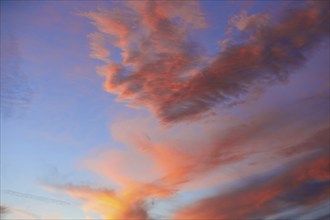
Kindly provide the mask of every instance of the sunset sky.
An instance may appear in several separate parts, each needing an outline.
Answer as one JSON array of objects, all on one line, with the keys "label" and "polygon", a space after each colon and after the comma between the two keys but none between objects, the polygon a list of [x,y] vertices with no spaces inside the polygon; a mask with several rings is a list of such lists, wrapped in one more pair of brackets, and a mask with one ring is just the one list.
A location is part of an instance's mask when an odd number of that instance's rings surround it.
[{"label": "sunset sky", "polygon": [[329,152],[330,134],[329,4],[328,0],[287,1],[228,0],[206,1],[29,1],[1,1],[1,172],[0,211],[1,219],[124,220],[128,219],[159,220],[203,220],[216,219],[221,220],[330,219],[330,165]]}]

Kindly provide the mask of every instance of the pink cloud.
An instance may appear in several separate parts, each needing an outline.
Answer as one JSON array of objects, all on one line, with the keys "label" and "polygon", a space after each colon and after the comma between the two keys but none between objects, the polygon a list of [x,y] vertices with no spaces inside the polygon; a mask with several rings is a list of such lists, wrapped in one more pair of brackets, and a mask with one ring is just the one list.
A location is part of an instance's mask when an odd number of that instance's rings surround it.
[{"label": "pink cloud", "polygon": [[89,36],[91,40],[90,49],[91,47],[91,52],[90,56],[93,58],[101,60],[108,63],[109,61],[110,52],[105,47],[105,41],[104,35],[98,32],[96,32],[89,35]]},{"label": "pink cloud", "polygon": [[[146,105],[153,111],[160,120],[166,123],[195,118],[208,111],[217,104],[229,104],[235,102],[237,98],[247,93],[256,85],[262,86],[285,81],[293,70],[303,64],[311,48],[315,47],[327,34],[328,14],[326,7],[327,2],[321,1],[309,2],[307,6],[288,11],[282,15],[278,22],[268,23],[269,16],[264,14],[248,16],[244,13],[238,17],[234,17],[232,23],[242,31],[251,30],[252,35],[239,44],[230,46],[222,53],[210,60],[206,59],[200,46],[189,38],[190,29],[206,27],[203,16],[197,3],[187,2],[155,2],[148,1],[144,2],[130,2],[108,12],[104,11],[85,13],[91,19],[99,31],[114,38],[113,43],[122,50],[123,60],[121,64],[115,63],[99,68],[100,74],[106,77],[104,86],[107,91],[118,94],[118,100],[126,100],[135,105]],[[192,15],[197,16],[196,20],[191,19]],[[189,76],[190,72],[196,72]]]},{"label": "pink cloud", "polygon": [[[311,180],[320,179],[327,181],[329,181],[329,167],[330,163],[328,156],[318,155],[317,157],[309,158],[304,161],[294,165],[288,168],[283,172],[271,178],[262,179],[259,181],[255,180],[252,184],[248,184],[242,188],[226,194],[219,193],[218,195],[198,201],[196,203],[182,209],[175,215],[174,219],[240,219],[266,217],[270,216],[281,211],[284,211],[288,208],[281,206],[281,195],[284,195],[293,191],[298,187],[307,183]],[[301,205],[308,205],[312,202],[317,204],[328,197],[330,190],[329,186],[325,187],[321,186],[322,193],[320,194],[315,193],[310,196],[302,196],[300,201]],[[310,171],[318,171],[315,173]]]}]

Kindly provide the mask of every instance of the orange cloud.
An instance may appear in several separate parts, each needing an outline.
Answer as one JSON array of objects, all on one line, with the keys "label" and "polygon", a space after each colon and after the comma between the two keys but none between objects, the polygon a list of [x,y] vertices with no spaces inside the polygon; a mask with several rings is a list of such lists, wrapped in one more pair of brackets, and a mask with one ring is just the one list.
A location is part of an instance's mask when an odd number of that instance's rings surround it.
[{"label": "orange cloud", "polygon": [[89,187],[79,186],[66,186],[64,190],[70,195],[77,198],[83,199],[86,203],[84,206],[84,211],[87,213],[91,212],[95,212],[102,215],[102,218],[107,219],[146,219],[146,212],[140,204],[139,198],[129,193],[125,193],[122,197],[114,192],[109,190],[95,189]]},{"label": "orange cloud", "polygon": [[162,188],[152,184],[135,184],[117,191],[105,189],[93,188],[86,186],[73,185],[60,186],[56,186],[56,190],[59,191],[64,192],[71,196],[82,200],[85,202],[83,207],[84,213],[88,216],[92,214],[99,214],[104,219],[114,220],[123,219],[150,219],[148,212],[149,209],[152,204],[147,200],[154,198],[163,198],[173,194],[173,192]]}]

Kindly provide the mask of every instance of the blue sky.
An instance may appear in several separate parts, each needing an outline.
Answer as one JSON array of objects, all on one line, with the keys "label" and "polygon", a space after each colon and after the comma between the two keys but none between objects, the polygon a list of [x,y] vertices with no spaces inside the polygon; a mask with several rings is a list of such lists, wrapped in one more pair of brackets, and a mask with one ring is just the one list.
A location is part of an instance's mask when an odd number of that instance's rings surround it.
[{"label": "blue sky", "polygon": [[329,67],[329,29],[329,13],[325,2],[263,1],[132,1],[122,2],[100,1],[1,1],[1,208],[1,217],[5,219],[212,219],[273,219],[289,217],[293,219],[319,219],[329,215],[329,188],[324,186],[329,183]]}]

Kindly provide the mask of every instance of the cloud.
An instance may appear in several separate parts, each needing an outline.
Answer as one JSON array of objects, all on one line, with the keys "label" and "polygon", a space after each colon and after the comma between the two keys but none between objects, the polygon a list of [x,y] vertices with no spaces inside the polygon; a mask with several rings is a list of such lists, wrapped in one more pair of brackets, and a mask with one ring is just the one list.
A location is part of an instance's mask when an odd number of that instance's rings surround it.
[{"label": "cloud", "polygon": [[250,16],[247,15],[247,11],[246,10],[242,10],[240,14],[238,15],[233,16],[229,21],[228,23],[232,26],[236,27],[237,29],[241,31],[254,30],[259,28],[264,27],[268,24],[270,17],[268,14],[263,13],[250,15]]},{"label": "cloud", "polygon": [[[206,57],[204,51],[198,43],[190,36],[191,30],[207,27],[203,14],[196,2],[179,2],[175,1],[165,2],[146,1],[142,3],[129,2],[109,11],[100,11],[85,13],[86,17],[90,18],[101,33],[113,38],[113,44],[122,50],[122,63],[113,62],[108,65],[99,68],[99,73],[105,77],[104,87],[108,91],[118,95],[118,100],[124,100],[135,106],[145,105],[149,107],[161,121],[166,123],[192,119],[209,110],[216,105],[229,105],[248,92],[256,85],[262,86],[285,81],[293,71],[303,65],[309,56],[311,49],[318,45],[323,38],[328,35],[328,1],[312,1],[301,7],[289,10],[282,14],[278,21],[268,22],[268,15],[264,14],[246,16],[244,12],[240,15],[233,18],[231,23],[244,32],[248,30],[253,34],[248,34],[244,40],[228,47],[221,53],[211,59]],[[191,19],[195,15],[197,19]]]},{"label": "cloud", "polygon": [[9,212],[9,210],[6,206],[2,206],[1,204],[0,209],[0,214],[5,214]]},{"label": "cloud", "polygon": [[4,206],[0,206],[0,216],[3,217],[8,214],[11,218],[15,217],[15,219],[34,219],[32,220],[41,219],[38,216],[30,212],[26,211],[25,210],[13,207]]},{"label": "cloud", "polygon": [[[309,155],[317,150],[321,150],[322,154],[326,155],[328,141],[319,135],[313,135],[295,146],[297,150],[289,159],[281,158],[282,152],[277,149],[269,150],[260,155],[263,161],[257,157],[253,160],[258,164],[253,167],[245,167],[248,163],[240,156],[229,156],[233,153],[228,149],[216,151],[206,146],[198,145],[199,149],[194,146],[190,146],[190,153],[184,147],[184,141],[180,147],[171,146],[167,147],[152,143],[146,145],[139,142],[144,148],[134,154],[140,154],[146,157],[141,160],[142,156],[134,157],[129,156],[134,149],[127,149],[120,155],[114,154],[110,151],[100,152],[100,154],[93,155],[84,163],[86,168],[107,178],[111,181],[118,179],[117,175],[125,177],[123,182],[119,177],[119,187],[112,190],[92,188],[87,186],[66,185],[58,187],[59,191],[65,192],[71,196],[85,201],[83,208],[86,214],[97,213],[105,219],[152,219],[151,211],[153,207],[151,201],[158,201],[176,196],[177,192],[208,187],[213,187],[219,184],[237,180],[263,172],[272,173],[272,169],[282,163],[286,163],[299,155]],[[212,199],[207,200],[206,208],[199,206],[190,211],[190,207],[184,208],[178,219],[184,218],[189,219],[193,216],[197,216],[201,219],[209,219],[210,215],[214,217],[223,212],[228,213],[222,218],[227,219],[229,214],[237,213],[238,206],[246,206],[240,217],[231,218],[242,218],[245,214],[254,212],[250,198],[242,201],[238,199],[249,195],[256,200],[255,204],[260,203],[260,207],[271,207],[275,204],[287,203],[293,207],[300,201],[304,201],[305,205],[316,205],[328,195],[325,191],[329,180],[329,160],[325,155],[313,160],[300,160],[291,168],[281,174],[275,172],[273,176],[262,179],[255,179],[243,190],[235,190],[225,198],[221,195],[218,200]],[[143,167],[148,164],[159,172],[154,172],[134,170],[139,178],[131,173],[119,172],[128,169],[132,165]],[[214,175],[211,171],[215,169],[223,174],[222,178],[216,177],[216,181],[197,183],[203,181],[206,177]],[[246,144],[234,141],[231,146],[225,145],[235,151],[242,151]],[[124,162],[117,165],[121,168],[113,167],[111,159],[101,156],[108,154]],[[241,165],[242,172],[236,171],[230,171],[231,177],[226,177],[226,168],[232,168],[234,164],[238,169]],[[242,155],[250,157],[254,156],[255,152],[250,152]],[[310,143],[309,148],[314,150],[306,151],[304,144]],[[204,213],[197,210],[209,210],[217,213]],[[246,141],[245,137],[238,133],[234,138],[241,137]],[[219,201],[227,201],[223,208]],[[276,158],[271,161],[268,159],[271,155]],[[284,188],[282,193],[276,184]],[[268,213],[261,213],[260,216],[266,216]],[[264,149],[253,149],[259,152]],[[266,181],[273,178],[270,184]],[[267,138],[266,142],[272,140]],[[297,148],[303,145],[302,149]],[[203,156],[203,151],[207,152]],[[216,155],[211,155],[212,151]]]},{"label": "cloud", "polygon": [[[239,215],[266,216],[286,211],[302,206],[307,206],[311,209],[302,209],[298,214],[304,215],[323,201],[327,193],[326,189],[329,179],[328,160],[326,156],[329,151],[329,133],[327,99],[314,97],[314,99],[302,100],[279,106],[270,110],[261,109],[255,110],[254,115],[242,116],[235,118],[222,116],[211,123],[201,124],[197,122],[188,126],[180,124],[169,127],[160,127],[153,120],[140,118],[121,120],[116,124],[112,125],[111,131],[114,139],[122,142],[126,145],[126,149],[106,149],[90,155],[83,162],[83,168],[98,174],[110,181],[115,181],[118,185],[110,190],[70,185],[65,186],[59,190],[65,192],[74,197],[85,200],[84,210],[88,213],[95,212],[101,215],[105,219],[128,218],[154,219],[152,213],[156,212],[151,201],[157,206],[158,202],[164,199],[175,198],[178,192],[183,192],[208,188],[239,181],[246,185],[243,190],[232,188],[233,192],[227,196],[219,195],[219,199],[208,199],[205,210],[212,212],[213,207],[219,207],[221,214],[215,211],[209,215],[238,214],[237,210],[242,210],[240,204],[246,208]],[[201,213],[201,218],[208,219],[209,214],[198,211],[205,208],[199,207],[195,209],[196,213],[185,213],[192,209],[188,206],[183,209],[181,214],[188,219]],[[277,171],[276,167],[286,164],[293,160],[297,162]],[[254,212],[254,207],[250,205],[260,203],[259,209],[266,212]],[[239,200],[245,196],[251,196],[251,200]],[[276,208],[274,212],[268,213],[268,209],[272,209],[273,204]],[[271,176],[264,176],[258,177],[262,173],[271,173]],[[246,177],[252,178],[251,182],[244,183]],[[222,205],[221,201],[229,201],[228,206]],[[316,153],[319,157],[308,157]]]},{"label": "cloud", "polygon": [[71,205],[71,204],[65,201],[58,200],[41,196],[34,195],[25,193],[21,193],[16,191],[10,190],[3,190],[3,192],[9,195],[16,196],[18,197],[31,199],[36,200],[43,202],[54,203],[54,204],[65,205]]},{"label": "cloud", "polygon": [[[305,161],[290,165],[279,171],[273,171],[273,174],[266,174],[258,179],[248,182],[241,188],[228,193],[224,193],[220,192],[216,195],[209,198],[203,199],[181,210],[175,215],[174,219],[257,219],[266,218],[276,213],[292,208],[293,204],[296,206],[302,206],[307,211],[310,206],[316,205],[327,199],[330,192],[329,183],[329,157],[319,154],[316,156],[309,156]],[[323,174],[314,173],[315,169]],[[295,220],[294,216],[290,216]]]},{"label": "cloud", "polygon": [[[114,139],[127,145],[125,149],[105,149],[91,155],[82,162],[83,168],[98,174],[113,183],[111,190],[103,190],[69,185],[61,189],[76,198],[81,198],[86,201],[87,210],[96,212],[107,218],[129,218],[138,205],[138,210],[143,210],[146,219],[153,219],[153,206],[149,205],[152,199],[157,207],[157,201],[175,197],[180,192],[210,188],[260,174],[270,172],[278,166],[320,151],[325,152],[329,149],[329,126],[327,122],[329,118],[326,108],[328,102],[323,98],[315,98],[307,100],[294,102],[285,106],[281,105],[270,110],[261,109],[255,110],[254,115],[242,116],[233,119],[229,116],[216,118],[214,122],[203,124],[196,122],[188,127],[181,124],[174,125],[170,127],[162,127],[150,118],[140,118],[122,120],[112,125],[111,130]],[[296,181],[304,181],[312,187],[322,188],[329,177],[325,169],[327,162],[326,157],[315,162],[311,168],[304,168],[304,172],[294,177]],[[118,207],[126,207],[127,209],[120,208],[114,209],[111,203],[104,202],[98,197],[98,193],[115,200]],[[309,192],[308,188],[302,186],[294,195]],[[309,175],[321,183],[308,183]],[[299,160],[299,164],[303,167],[305,160]],[[267,185],[264,190],[273,191],[271,186],[268,190]],[[305,117],[313,113],[316,117]],[[79,193],[75,193],[76,188]],[[325,194],[320,192],[320,196]],[[277,178],[275,174],[273,178]]]},{"label": "cloud", "polygon": [[86,202],[83,208],[84,212],[88,215],[93,214],[98,214],[104,219],[111,219],[115,220],[120,219],[150,219],[148,211],[150,205],[146,199],[149,196],[162,197],[168,194],[168,192],[159,189],[150,184],[142,184],[134,186],[131,186],[131,188],[116,192],[108,189],[92,188],[88,186],[82,186],[74,185],[68,184],[70,185],[56,186],[55,190],[59,191],[64,192],[73,197],[78,198]]},{"label": "cloud", "polygon": [[105,43],[106,41],[104,35],[98,32],[94,32],[96,33],[91,33],[89,36],[91,40],[91,42],[90,46],[91,52],[90,56],[93,58],[101,60],[107,63],[109,62],[110,51],[105,48]]},{"label": "cloud", "polygon": [[314,134],[310,136],[312,137],[306,138],[303,142],[293,145],[284,147],[284,148],[279,149],[279,152],[285,156],[290,156],[296,154],[297,152],[301,152],[314,150],[317,148],[321,148],[319,149],[325,148],[329,145],[330,141],[330,127],[329,127],[318,130]]},{"label": "cloud", "polygon": [[[284,108],[280,106],[269,111],[262,110],[247,118],[239,118],[235,121],[225,117],[206,124],[190,124],[190,128],[180,125],[168,128],[159,128],[146,120],[140,119],[124,121],[112,126],[112,133],[114,138],[130,146],[120,155],[111,153],[114,159],[93,160],[89,165],[98,164],[98,168],[104,167],[104,169],[91,169],[95,172],[98,172],[103,175],[107,173],[113,173],[129,174],[126,172],[114,172],[112,167],[126,167],[126,170],[132,170],[125,161],[132,161],[131,165],[140,164],[135,167],[152,167],[154,172],[147,172],[151,169],[143,169],[146,174],[158,178],[160,173],[164,175],[160,180],[172,187],[201,178],[209,172],[219,167],[224,167],[250,159],[259,160],[253,156],[265,157],[259,163],[266,162],[268,156],[273,156],[282,161],[317,150],[327,148],[329,141],[329,126],[327,122],[329,118],[327,111],[327,101],[322,100],[312,100],[308,103],[302,102],[293,103]],[[115,161],[114,158],[122,158],[121,166],[110,166],[109,161]],[[325,112],[321,110],[315,110],[316,106],[325,107]],[[306,118],[312,112],[316,114],[316,118],[312,117]],[[151,166],[147,158],[155,164]],[[103,152],[96,158],[102,158]],[[136,152],[131,155],[131,151]]]}]

